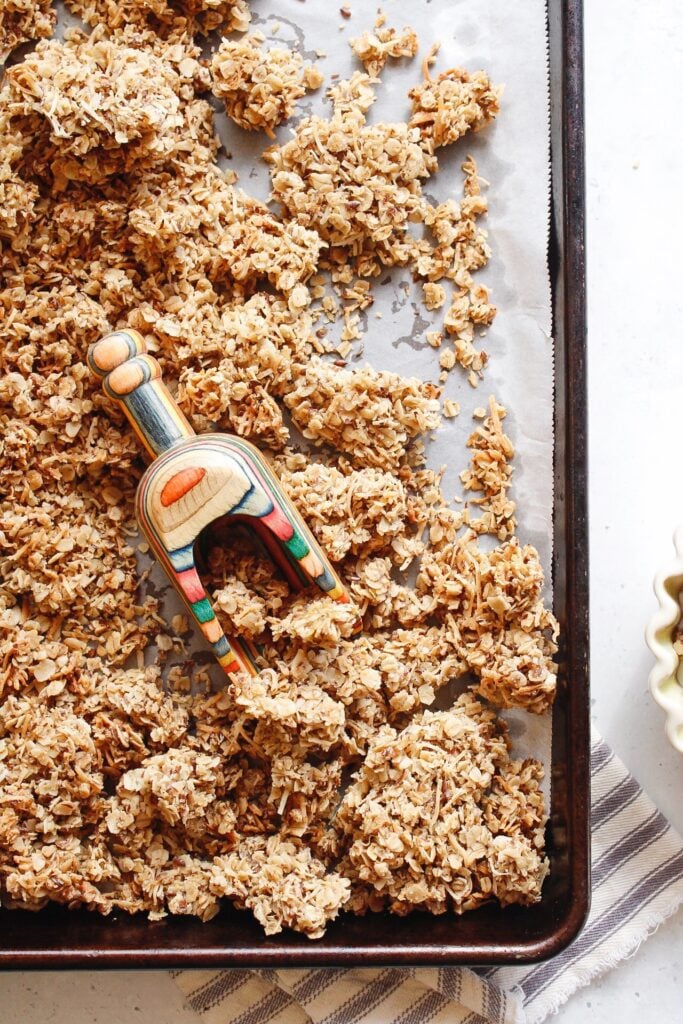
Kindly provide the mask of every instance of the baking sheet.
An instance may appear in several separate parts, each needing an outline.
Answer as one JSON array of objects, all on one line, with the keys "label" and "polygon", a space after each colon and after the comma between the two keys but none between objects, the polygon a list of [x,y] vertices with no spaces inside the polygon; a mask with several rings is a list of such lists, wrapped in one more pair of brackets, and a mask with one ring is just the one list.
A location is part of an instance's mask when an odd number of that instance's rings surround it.
[{"label": "baking sheet", "polygon": [[[551,35],[553,174],[557,236],[553,244],[557,359],[557,414],[563,437],[555,452],[558,487],[555,511],[557,609],[567,625],[562,655],[562,681],[553,720],[556,784],[549,830],[552,866],[541,903],[532,908],[490,906],[459,918],[416,914],[403,918],[382,914],[360,918],[344,915],[317,944],[295,934],[264,941],[260,926],[247,915],[229,909],[208,924],[176,915],[158,923],[139,918],[108,917],[50,907],[36,915],[3,910],[7,923],[0,946],[0,967],[5,969],[71,967],[130,968],[225,967],[351,967],[359,963],[384,966],[489,965],[493,963],[534,962],[556,954],[578,934],[589,903],[589,789],[588,612],[586,490],[584,228],[581,0],[549,0]],[[519,29],[519,59],[527,64],[539,53],[540,35],[527,38]],[[466,5],[452,0],[443,4],[463,24],[483,7],[473,0]],[[497,184],[492,175],[490,231],[494,248],[499,230],[494,201]],[[522,314],[530,319],[535,301],[518,292]],[[508,300],[495,295],[501,309],[495,332],[500,335]],[[503,113],[494,131],[501,130],[510,109],[509,79]],[[489,284],[497,262],[504,266],[499,246],[486,273]],[[529,471],[518,475],[518,496],[528,484]],[[525,458],[525,439],[514,435],[520,449],[517,464]],[[271,9],[270,0],[253,0],[253,8]],[[301,11],[305,3],[294,0],[281,6]],[[318,4],[324,14],[325,0],[306,0],[305,7]],[[549,432],[535,435],[540,443],[550,445]],[[439,5],[414,4],[423,13]],[[496,368],[493,350],[488,380]],[[389,16],[397,8],[388,0],[386,5]],[[525,212],[544,213],[538,204]]]}]

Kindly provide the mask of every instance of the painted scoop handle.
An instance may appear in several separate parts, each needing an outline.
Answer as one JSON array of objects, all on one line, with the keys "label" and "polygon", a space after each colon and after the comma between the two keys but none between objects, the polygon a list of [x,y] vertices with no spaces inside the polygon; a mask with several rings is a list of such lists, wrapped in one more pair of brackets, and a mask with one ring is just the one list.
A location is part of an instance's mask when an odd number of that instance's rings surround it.
[{"label": "painted scoop handle", "polygon": [[107,335],[91,346],[86,359],[93,374],[102,379],[105,393],[120,404],[139,438],[153,459],[183,440],[196,435],[161,379],[161,369],[156,359],[147,353],[144,340],[138,332],[127,328]]}]

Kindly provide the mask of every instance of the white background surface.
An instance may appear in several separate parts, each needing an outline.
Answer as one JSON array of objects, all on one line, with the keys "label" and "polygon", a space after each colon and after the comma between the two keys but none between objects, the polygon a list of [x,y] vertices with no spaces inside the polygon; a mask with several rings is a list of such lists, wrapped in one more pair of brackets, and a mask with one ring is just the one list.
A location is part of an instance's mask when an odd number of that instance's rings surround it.
[{"label": "white background surface", "polygon": [[[651,660],[642,640],[644,627],[655,606],[650,583],[657,568],[672,557],[671,534],[683,515],[683,416],[683,259],[680,254],[683,227],[683,4],[672,0],[586,0],[587,190],[588,207],[591,562],[593,711],[599,728],[671,821],[683,832],[683,758],[666,745],[660,710],[651,702],[646,683]],[[197,1021],[166,974],[5,974],[0,977],[0,1022],[7,1024],[135,1024],[184,1024]],[[683,1020],[683,914],[677,914],[628,961],[569,1001],[556,1019],[562,1024],[613,1019],[625,1024]]]}]

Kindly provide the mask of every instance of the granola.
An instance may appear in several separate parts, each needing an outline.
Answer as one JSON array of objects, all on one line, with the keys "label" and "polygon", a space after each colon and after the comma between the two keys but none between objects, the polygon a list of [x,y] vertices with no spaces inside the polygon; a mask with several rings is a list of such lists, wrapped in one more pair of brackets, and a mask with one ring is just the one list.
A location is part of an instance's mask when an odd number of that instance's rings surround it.
[{"label": "granola", "polygon": [[[456,363],[477,377],[487,364],[475,335],[496,313],[476,275],[491,255],[481,223],[487,207],[473,159],[464,161],[462,198],[433,206],[421,188],[438,169],[437,149],[488,123],[498,112],[499,92],[483,72],[449,71],[414,88],[410,122],[369,123],[377,76],[389,58],[415,56],[416,33],[385,28],[384,17],[351,44],[366,68],[330,87],[331,117],[305,117],[285,143],[266,152],[280,215],[236,187],[234,173],[219,170],[210,86],[240,127],[272,133],[322,77],[292,50],[262,49],[257,35],[222,42],[207,68],[195,35],[248,30],[245,0],[67,0],[94,30],[43,42],[7,72],[0,89],[0,493],[0,895],[5,906],[37,909],[51,902],[101,912],[191,913],[206,921],[228,900],[253,912],[268,935],[292,927],[316,939],[342,909],[467,910],[487,901],[531,903],[538,899],[545,871],[540,764],[510,758],[504,724],[480,700],[543,714],[555,697],[557,624],[543,600],[543,576],[536,550],[518,541],[511,487],[513,448],[501,425],[506,411],[493,397],[468,443],[472,459],[461,477],[469,503],[457,512],[443,495],[440,472],[425,468],[423,443],[441,420],[437,384],[344,362],[373,300],[373,280],[388,266],[406,266],[423,285],[424,304],[443,321],[426,336],[445,375]],[[189,659],[187,616],[165,618],[155,588],[141,584],[133,497],[144,466],[134,435],[85,365],[86,348],[104,333],[125,325],[140,330],[183,409],[198,430],[225,429],[258,442],[351,592],[347,606],[292,592],[247,530],[202,550],[207,587],[224,628],[252,642],[263,671],[213,691],[207,666]],[[51,32],[50,5],[15,1],[0,16],[0,50]],[[338,363],[315,317],[345,319]],[[315,446],[315,455],[295,449],[297,430]],[[447,398],[443,415],[456,416],[459,403]]]},{"label": "granola", "polygon": [[422,141],[428,151],[453,143],[469,131],[479,131],[499,113],[500,90],[493,86],[487,74],[482,71],[472,73],[460,68],[453,68],[441,73],[435,81],[429,75],[425,81],[411,90],[412,110],[410,126],[419,130]]},{"label": "granola", "polygon": [[66,0],[67,6],[90,25],[102,25],[115,34],[129,27],[148,29],[159,35],[172,38],[195,32],[206,34],[220,27],[224,32],[235,31],[246,31],[250,21],[250,13],[246,0],[147,0]]},{"label": "granola", "polygon": [[52,35],[56,17],[50,0],[6,0],[0,11],[0,63],[4,62],[13,49],[24,42]]},{"label": "granola", "polygon": [[[543,855],[543,809],[538,786],[543,772],[536,762],[511,762],[504,727],[484,706],[464,694],[448,712],[424,713],[399,733],[386,726],[374,740],[356,780],[345,795],[333,824],[341,831],[344,850],[341,873],[360,885],[360,910],[364,905],[362,887],[369,889],[373,910],[384,904],[394,913],[405,914],[419,908],[442,914],[448,909],[461,913],[496,899],[503,905],[511,903],[531,904],[537,902],[549,864]],[[514,779],[511,793],[506,783]]]},{"label": "granola", "polygon": [[339,370],[317,357],[313,357],[303,369],[285,400],[295,424],[307,438],[328,444],[349,455],[356,466],[375,467],[384,470],[396,470],[406,455],[410,440],[435,428],[439,423],[438,387],[386,371],[378,372],[367,366],[359,370]]},{"label": "granola", "polygon": [[377,26],[374,31],[368,30],[360,36],[350,40],[350,44],[353,51],[362,63],[370,76],[377,77],[384,67],[389,58],[396,59],[403,57],[411,58],[415,56],[419,45],[417,35],[412,28],[406,27],[400,32],[394,28],[382,26]]},{"label": "granola", "polygon": [[307,90],[319,88],[322,83],[322,75],[313,65],[305,66],[301,56],[294,50],[278,48],[262,49],[263,35],[254,32],[236,41],[224,40],[211,59],[212,93],[224,103],[227,114],[237,125],[249,131],[260,130],[274,139],[274,129],[293,114],[297,100],[304,96]]}]

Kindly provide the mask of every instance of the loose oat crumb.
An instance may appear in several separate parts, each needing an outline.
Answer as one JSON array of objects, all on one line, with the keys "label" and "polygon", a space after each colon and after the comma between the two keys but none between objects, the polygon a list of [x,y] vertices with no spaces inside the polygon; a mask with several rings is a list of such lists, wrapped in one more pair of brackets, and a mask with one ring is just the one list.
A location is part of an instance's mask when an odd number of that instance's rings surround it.
[{"label": "loose oat crumb", "polygon": [[493,533],[502,541],[513,535],[516,527],[515,504],[508,495],[512,474],[511,461],[514,455],[514,449],[510,440],[503,432],[502,421],[507,413],[492,395],[489,400],[489,416],[483,408],[475,409],[474,416],[485,421],[468,439],[467,445],[473,452],[470,468],[461,474],[461,479],[466,490],[482,494],[470,500],[482,511],[481,518],[469,522],[470,528],[479,533]]},{"label": "loose oat crumb", "polygon": [[423,286],[424,299],[426,308],[430,310],[438,309],[444,304],[446,295],[445,290],[441,285],[431,282],[426,282]]}]

